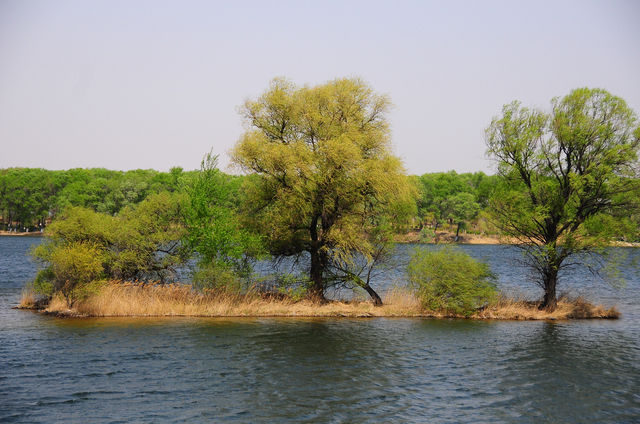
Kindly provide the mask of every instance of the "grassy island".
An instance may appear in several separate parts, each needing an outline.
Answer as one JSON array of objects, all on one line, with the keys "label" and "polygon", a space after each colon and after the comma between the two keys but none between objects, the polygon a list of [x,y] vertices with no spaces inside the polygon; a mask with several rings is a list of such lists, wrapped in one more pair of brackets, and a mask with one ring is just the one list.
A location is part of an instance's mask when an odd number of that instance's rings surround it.
[{"label": "grassy island", "polygon": [[[119,176],[127,195],[104,196],[102,208],[60,201],[57,214],[39,213],[38,230],[48,224],[43,216],[55,216],[44,232],[46,240],[31,252],[42,266],[21,306],[35,306],[52,314],[86,316],[381,316],[501,319],[617,318],[618,311],[558,295],[567,268],[587,268],[596,279],[618,279],[607,247],[621,241],[637,241],[637,236],[620,240],[620,233],[633,235],[640,197],[640,129],[637,117],[622,99],[600,89],[578,89],[553,101],[549,113],[523,107],[517,101],[507,105],[486,130],[487,153],[498,163],[498,174],[490,178],[480,174],[459,175],[452,173],[410,179],[393,151],[387,117],[391,101],[358,78],[337,79],[317,86],[299,86],[278,77],[261,96],[246,101],[240,110],[247,128],[230,153],[233,164],[247,175],[240,179],[221,173],[214,153],[205,155],[200,170],[185,175],[176,167],[167,178],[153,172]],[[381,267],[390,267],[396,242],[417,241],[439,244],[498,242],[481,234],[500,234],[502,242],[516,245],[544,297],[538,302],[504,297],[497,288],[497,279],[488,265],[455,248],[416,249],[411,255],[402,287],[382,294],[376,274]],[[253,271],[258,261],[293,264],[287,272],[274,266],[271,276]],[[28,230],[25,218],[7,206],[7,228]],[[330,298],[336,288],[354,290],[354,301],[337,301]],[[190,285],[176,284],[179,269],[191,267]],[[134,176],[144,189],[130,191]],[[463,231],[472,220],[477,223],[468,235]],[[20,181],[13,170],[5,181]],[[5,184],[4,192],[17,192]],[[36,180],[39,172],[27,173]]]},{"label": "grassy island", "polygon": [[620,318],[617,309],[594,305],[581,298],[560,297],[556,310],[539,310],[539,302],[514,299],[500,298],[468,315],[443,311],[434,311],[423,308],[420,301],[411,290],[404,288],[395,288],[383,295],[384,305],[378,306],[367,300],[313,302],[308,300],[296,300],[288,296],[269,293],[250,292],[242,295],[238,295],[201,292],[186,284],[138,284],[115,282],[107,282],[70,308],[62,296],[54,296],[48,301],[42,302],[31,292],[25,291],[18,308],[37,310],[45,313],[66,317],[147,317],[151,316],[200,317],[412,317],[439,318],[460,318],[502,320],[552,320],[600,318],[607,319]]}]

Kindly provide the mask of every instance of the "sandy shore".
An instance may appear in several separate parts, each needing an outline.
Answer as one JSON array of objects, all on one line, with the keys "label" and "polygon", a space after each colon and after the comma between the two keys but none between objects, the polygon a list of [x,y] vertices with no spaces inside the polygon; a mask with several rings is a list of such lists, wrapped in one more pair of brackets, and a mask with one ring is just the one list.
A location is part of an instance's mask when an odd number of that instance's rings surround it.
[{"label": "sandy shore", "polygon": [[40,231],[28,232],[16,232],[0,231],[0,236],[43,236],[43,233],[39,232]]},{"label": "sandy shore", "polygon": [[[399,235],[395,237],[395,241],[399,243],[424,243],[447,244],[461,244],[484,245],[507,245],[518,244],[517,240],[513,238],[504,237],[497,235],[486,235],[465,233],[460,235],[457,242],[455,240],[455,232],[439,231],[435,234],[432,242],[426,242],[420,238],[420,231],[412,231],[405,234]],[[640,247],[640,243],[636,243],[619,241],[611,242],[611,246],[624,247]]]}]

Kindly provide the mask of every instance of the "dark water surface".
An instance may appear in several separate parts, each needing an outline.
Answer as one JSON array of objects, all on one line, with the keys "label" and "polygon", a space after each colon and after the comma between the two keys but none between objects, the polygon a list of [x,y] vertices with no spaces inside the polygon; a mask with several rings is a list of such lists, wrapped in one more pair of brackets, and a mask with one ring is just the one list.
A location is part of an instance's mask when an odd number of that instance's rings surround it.
[{"label": "dark water surface", "polygon": [[[9,308],[17,303],[23,285],[36,271],[24,254],[39,238],[0,237],[0,422],[120,423],[125,422],[309,422],[548,423],[640,423],[640,283],[633,260],[640,257],[639,249],[626,249],[630,257],[624,270],[630,280],[624,290],[613,290],[579,269],[565,277],[565,283],[595,300],[618,306],[624,317],[613,321],[532,322],[479,322],[460,320],[391,319],[58,319]],[[466,246],[465,251],[489,261],[503,288],[533,295],[536,287],[527,285],[525,272],[513,266],[514,248],[498,246]],[[379,279],[378,285],[402,281],[402,273],[389,271]],[[409,247],[401,246],[398,253],[400,263],[406,258]]]}]

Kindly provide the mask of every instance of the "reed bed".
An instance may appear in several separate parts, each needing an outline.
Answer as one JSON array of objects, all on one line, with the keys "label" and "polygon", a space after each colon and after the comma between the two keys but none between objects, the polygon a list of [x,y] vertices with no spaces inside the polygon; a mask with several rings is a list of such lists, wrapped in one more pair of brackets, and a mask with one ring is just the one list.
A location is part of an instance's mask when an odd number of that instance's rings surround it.
[{"label": "reed bed", "polygon": [[[520,299],[502,298],[468,317],[448,313],[444,311],[430,311],[422,309],[419,301],[411,290],[401,287],[392,288],[383,296],[384,306],[376,307],[366,300],[332,301],[320,304],[309,301],[295,301],[279,294],[252,292],[240,295],[236,294],[195,291],[190,285],[178,284],[137,284],[109,282],[70,308],[61,296],[54,296],[43,312],[65,316],[110,317],[154,316],[245,317],[417,317],[510,320],[553,320],[595,318],[619,318],[619,313],[616,309],[593,305],[580,297],[573,299],[565,297],[559,299],[558,308],[552,312],[538,309],[538,303]],[[33,294],[25,290],[20,307],[29,308],[36,304]]]}]

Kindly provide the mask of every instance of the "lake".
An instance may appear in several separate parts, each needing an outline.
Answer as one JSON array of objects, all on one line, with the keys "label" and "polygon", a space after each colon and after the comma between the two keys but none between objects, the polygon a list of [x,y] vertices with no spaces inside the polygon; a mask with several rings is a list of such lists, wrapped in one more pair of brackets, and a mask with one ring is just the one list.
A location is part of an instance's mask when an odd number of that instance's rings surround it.
[{"label": "lake", "polygon": [[[627,423],[640,422],[640,278],[637,273],[640,248],[615,249],[626,255],[621,270],[628,280],[624,289],[615,289],[597,280],[581,267],[564,276],[560,288],[587,295],[593,301],[619,306],[621,320],[553,322],[516,322],[388,318],[366,319],[229,319],[211,318],[59,319],[10,308],[18,302],[22,286],[35,275],[36,268],[26,255],[30,247],[42,239],[29,237],[0,237],[0,422],[122,423],[129,422],[332,423],[388,422],[463,423]],[[510,246],[463,246],[473,256],[487,261],[499,278],[501,289],[531,297],[541,294],[529,280],[527,271],[515,265],[520,253]],[[374,282],[381,291],[404,280],[401,268],[413,246],[399,245],[396,255],[398,268],[386,269]]]}]

